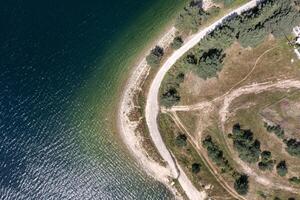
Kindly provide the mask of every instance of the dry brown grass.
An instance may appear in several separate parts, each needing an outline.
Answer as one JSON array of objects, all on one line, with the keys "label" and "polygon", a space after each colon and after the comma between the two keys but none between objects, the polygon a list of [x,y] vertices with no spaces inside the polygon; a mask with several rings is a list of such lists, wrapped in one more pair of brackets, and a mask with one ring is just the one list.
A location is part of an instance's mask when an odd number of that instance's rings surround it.
[{"label": "dry brown grass", "polygon": [[[191,72],[187,75],[184,82],[181,86],[180,93],[182,96],[181,104],[184,105],[197,103],[202,100],[210,100],[225,93],[234,86],[236,88],[251,83],[257,82],[274,81],[278,79],[296,78],[300,78],[300,70],[299,72],[300,63],[296,58],[293,51],[284,40],[279,41],[270,36],[264,43],[255,48],[242,48],[238,43],[234,43],[230,48],[226,50],[226,57],[222,71],[218,74],[218,78],[214,78],[206,80],[200,78]],[[255,65],[255,70],[251,73],[247,79],[238,85],[235,85],[246,76],[247,76]],[[274,48],[258,60],[256,67],[255,64],[258,58],[266,51],[273,48]],[[291,63],[291,59],[295,59],[295,63]]]},{"label": "dry brown grass", "polygon": [[[216,78],[205,80],[200,78],[191,72],[186,75],[184,83],[181,84],[180,93],[182,97],[181,104],[186,105],[194,104],[206,100],[211,100],[222,95],[231,89],[255,83],[267,82],[268,81],[273,82],[286,79],[300,79],[300,63],[295,57],[293,51],[284,40],[279,41],[270,36],[266,41],[257,47],[252,49],[245,49],[235,42],[226,52],[226,57],[223,69]],[[290,90],[277,90],[255,94],[244,95],[234,100],[230,108],[230,115],[229,119],[225,125],[226,133],[230,132],[233,124],[239,122],[246,128],[250,128],[254,133],[254,137],[261,140],[261,150],[270,150],[274,159],[278,161],[283,160],[287,160],[289,171],[286,177],[279,177],[274,166],[274,171],[268,171],[264,172],[259,169],[256,164],[249,164],[252,170],[259,175],[263,175],[269,178],[273,183],[291,186],[287,179],[293,176],[300,176],[300,160],[287,154],[283,142],[274,135],[267,132],[264,126],[260,112],[265,108],[276,103],[290,95],[296,92],[292,89]],[[237,171],[241,169],[234,159],[229,159],[233,152],[236,158],[239,155],[234,150],[231,140],[222,134],[219,127],[217,113],[219,104],[215,104],[213,109],[207,117],[200,111],[177,113],[183,123],[192,134],[198,139],[208,134],[212,135],[221,146],[229,160]],[[286,192],[278,192],[269,187],[263,186],[258,184],[250,177],[251,184],[249,194],[252,199],[263,199],[262,196],[266,195],[268,199],[272,199],[276,195],[280,197],[292,197]],[[293,105],[299,108],[300,114],[300,105],[294,95]],[[277,108],[279,115],[288,115]],[[288,124],[297,122],[289,119]],[[298,135],[298,133],[292,132],[293,136]],[[292,185],[294,188],[299,186]],[[227,147],[228,141],[230,145]],[[293,63],[290,61],[294,59]],[[246,76],[248,78],[243,80]],[[228,179],[229,182],[233,180]]]}]

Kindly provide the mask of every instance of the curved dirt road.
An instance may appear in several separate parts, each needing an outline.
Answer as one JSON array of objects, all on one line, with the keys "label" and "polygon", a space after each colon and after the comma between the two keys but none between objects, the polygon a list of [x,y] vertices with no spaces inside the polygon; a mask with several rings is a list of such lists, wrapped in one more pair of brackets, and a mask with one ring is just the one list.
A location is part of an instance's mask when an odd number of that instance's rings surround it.
[{"label": "curved dirt road", "polygon": [[202,30],[193,36],[192,36],[190,40],[179,49],[174,52],[167,60],[163,65],[156,75],[152,83],[151,84],[147,98],[145,113],[146,120],[151,137],[158,151],[162,157],[167,163],[173,177],[173,178],[177,178],[181,186],[185,192],[189,199],[204,199],[206,195],[204,192],[200,192],[196,189],[180,167],[177,166],[171,154],[165,145],[160,134],[157,123],[157,118],[159,111],[159,104],[158,99],[159,89],[165,75],[171,67],[175,64],[178,59],[182,56],[190,49],[196,45],[202,39],[209,33],[217,27],[222,24],[223,20],[235,15],[240,14],[244,11],[248,10],[256,6],[259,0],[252,0],[246,4],[236,9],[215,22],[206,28]]}]

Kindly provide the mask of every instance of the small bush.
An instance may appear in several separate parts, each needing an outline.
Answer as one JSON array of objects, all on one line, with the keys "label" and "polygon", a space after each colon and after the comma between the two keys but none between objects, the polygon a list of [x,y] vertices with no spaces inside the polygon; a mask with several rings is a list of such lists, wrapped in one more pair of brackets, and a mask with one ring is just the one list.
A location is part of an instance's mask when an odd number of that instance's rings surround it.
[{"label": "small bush", "polygon": [[285,176],[287,174],[288,170],[287,166],[285,161],[280,161],[276,167],[276,168],[278,175],[283,176]]},{"label": "small bush", "polygon": [[182,134],[179,134],[176,138],[175,142],[177,146],[181,147],[185,147],[187,144],[187,139],[186,135]]},{"label": "small bush", "polygon": [[295,139],[289,139],[286,143],[287,147],[286,149],[289,154],[293,156],[297,156],[300,157],[300,141],[298,141]]},{"label": "small bush", "polygon": [[161,60],[164,54],[164,52],[163,48],[162,48],[158,46],[157,46],[153,49],[152,49],[150,53],[146,58],[147,63],[152,67],[156,67],[159,66]]},{"label": "small bush", "polygon": [[182,46],[183,42],[182,38],[178,36],[174,38],[172,43],[171,44],[172,49],[178,49]]},{"label": "small bush", "polygon": [[300,177],[293,177],[289,179],[290,182],[294,184],[300,184]]},{"label": "small bush", "polygon": [[271,158],[271,152],[269,151],[264,151],[261,153],[261,157],[262,161],[269,161]]},{"label": "small bush", "polygon": [[273,126],[265,124],[265,126],[268,132],[273,133],[278,137],[278,138],[283,139],[284,135],[284,130],[280,127],[282,126],[278,125]]},{"label": "small bush", "polygon": [[162,93],[161,100],[163,105],[167,107],[170,107],[174,105],[179,102],[181,97],[180,96],[177,90],[174,86],[169,86],[163,94]]},{"label": "small bush", "polygon": [[275,161],[273,160],[268,160],[270,161],[266,161],[264,162],[262,161],[258,163],[258,165],[259,169],[263,171],[268,170],[272,171],[274,167]]},{"label": "small bush", "polygon": [[261,162],[258,163],[258,165],[259,169],[264,171],[267,170],[271,170],[269,171],[273,170],[275,162],[275,160],[272,160],[272,155],[270,151],[263,151],[261,154]]},{"label": "small bush", "polygon": [[195,174],[199,173],[201,169],[201,165],[198,163],[193,163],[192,166],[192,172]]}]

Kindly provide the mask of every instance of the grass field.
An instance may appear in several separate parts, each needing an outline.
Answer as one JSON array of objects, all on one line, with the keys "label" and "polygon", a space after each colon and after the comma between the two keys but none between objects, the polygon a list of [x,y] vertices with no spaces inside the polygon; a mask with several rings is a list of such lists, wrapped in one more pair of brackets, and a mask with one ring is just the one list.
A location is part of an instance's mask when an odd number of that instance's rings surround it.
[{"label": "grass field", "polygon": [[[273,134],[269,133],[264,126],[264,122],[262,117],[264,109],[268,108],[276,111],[280,117],[281,122],[284,121],[292,127],[297,130],[298,108],[297,102],[299,98],[300,94],[296,89],[291,89],[287,90],[272,90],[265,92],[248,94],[240,96],[232,101],[229,107],[229,117],[225,124],[225,133],[222,132],[220,127],[218,111],[223,101],[215,101],[210,109],[205,108],[201,110],[181,112],[177,112],[178,117],[198,143],[207,135],[211,135],[216,141],[223,151],[225,156],[236,171],[242,171],[243,169],[235,158],[238,158],[238,154],[233,147],[232,141],[227,134],[231,132],[233,124],[240,123],[243,128],[252,130],[255,136],[261,143],[261,151],[268,150],[272,152],[272,157],[277,163],[281,160],[286,160],[288,167],[288,173],[284,178],[277,175],[275,166],[272,171],[263,171],[258,168],[257,163],[247,164],[252,171],[267,178],[274,183],[300,189],[299,185],[291,184],[288,179],[295,176],[300,176],[300,159],[291,156],[286,153],[284,143]],[[285,39],[277,40],[270,35],[263,43],[254,48],[242,48],[238,43],[234,43],[231,47],[226,50],[226,57],[222,71],[218,75],[218,77],[205,80],[202,79],[192,72],[188,72],[183,83],[180,86],[180,92],[181,98],[180,105],[190,105],[198,103],[202,101],[210,101],[228,92],[253,83],[263,83],[265,82],[274,83],[278,81],[287,79],[300,80],[300,63],[296,58],[291,47],[287,43]],[[282,198],[291,197],[298,197],[291,192],[275,190],[262,184],[258,184],[254,178],[250,177],[250,186],[248,196],[254,199],[271,199],[277,196]],[[167,145],[172,151],[182,164],[187,166],[186,171],[191,163],[186,160],[193,161],[193,158],[186,154],[170,141],[174,140],[174,134],[166,134],[170,121],[163,126],[162,132]],[[284,113],[282,110],[282,100],[289,101],[290,105]],[[232,185],[234,180],[227,174],[221,175]],[[299,136],[297,131],[289,131],[292,136]],[[169,132],[176,129],[172,126]],[[161,118],[159,122],[166,120]]]}]

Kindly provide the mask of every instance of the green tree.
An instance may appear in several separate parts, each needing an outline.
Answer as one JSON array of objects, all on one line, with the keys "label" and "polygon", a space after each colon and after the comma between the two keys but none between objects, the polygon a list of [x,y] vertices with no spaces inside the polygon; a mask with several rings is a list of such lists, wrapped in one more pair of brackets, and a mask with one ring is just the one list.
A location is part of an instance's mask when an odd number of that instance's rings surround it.
[{"label": "green tree", "polygon": [[233,143],[235,148],[238,152],[241,159],[249,163],[254,163],[258,161],[259,160],[260,152],[260,142],[257,140],[253,138],[253,133],[249,130],[241,129],[240,125],[238,124],[233,125],[232,134]]},{"label": "green tree", "polygon": [[247,194],[249,189],[249,185],[248,176],[244,174],[240,175],[240,177],[236,179],[234,183],[234,187],[238,194],[242,195],[246,195]]}]

